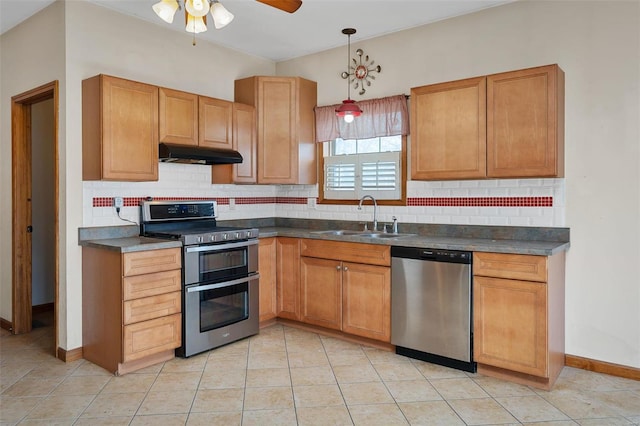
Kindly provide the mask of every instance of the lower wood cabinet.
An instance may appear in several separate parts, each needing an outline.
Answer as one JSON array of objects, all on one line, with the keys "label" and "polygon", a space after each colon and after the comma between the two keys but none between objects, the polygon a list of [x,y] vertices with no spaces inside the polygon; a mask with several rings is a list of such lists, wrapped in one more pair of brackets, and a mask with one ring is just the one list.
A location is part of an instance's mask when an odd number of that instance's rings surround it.
[{"label": "lower wood cabinet", "polygon": [[174,357],[174,349],[181,345],[181,248],[175,248],[123,253],[94,247],[83,247],[83,357],[115,374],[124,374]]},{"label": "lower wood cabinet", "polygon": [[300,316],[300,240],[296,238],[278,237],[276,247],[276,277],[277,309],[277,317],[295,320],[299,320]]},{"label": "lower wood cabinet", "polygon": [[300,261],[300,285],[301,321],[307,323],[338,330],[342,330],[342,262],[334,260],[306,257],[302,257]]},{"label": "lower wood cabinet", "polygon": [[390,267],[352,263],[343,263],[342,301],[343,305],[342,331],[356,335],[386,342],[390,342],[391,304]]},{"label": "lower wood cabinet", "polygon": [[307,323],[385,342],[390,342],[390,250],[388,246],[317,240],[302,239],[301,244],[300,277],[301,321]]},{"label": "lower wood cabinet", "polygon": [[548,256],[519,255],[475,252],[473,261],[474,273],[474,357],[478,365],[478,371],[484,374],[512,380],[545,389],[550,389],[564,366],[564,253]]},{"label": "lower wood cabinet", "polygon": [[259,271],[260,275],[259,292],[259,321],[261,322],[273,319],[277,316],[276,282],[276,261],[277,250],[276,237],[271,238],[261,238],[259,241]]}]

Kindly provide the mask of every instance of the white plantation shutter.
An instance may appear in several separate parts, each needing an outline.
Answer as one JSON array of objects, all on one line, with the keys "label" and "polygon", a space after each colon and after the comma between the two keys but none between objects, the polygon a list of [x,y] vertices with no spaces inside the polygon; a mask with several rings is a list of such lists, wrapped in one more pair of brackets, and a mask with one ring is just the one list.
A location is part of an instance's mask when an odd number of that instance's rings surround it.
[{"label": "white plantation shutter", "polygon": [[380,153],[356,154],[325,157],[325,183],[324,194],[326,199],[358,199],[366,194],[371,195],[377,199],[401,199],[400,170],[400,152],[386,152]]}]

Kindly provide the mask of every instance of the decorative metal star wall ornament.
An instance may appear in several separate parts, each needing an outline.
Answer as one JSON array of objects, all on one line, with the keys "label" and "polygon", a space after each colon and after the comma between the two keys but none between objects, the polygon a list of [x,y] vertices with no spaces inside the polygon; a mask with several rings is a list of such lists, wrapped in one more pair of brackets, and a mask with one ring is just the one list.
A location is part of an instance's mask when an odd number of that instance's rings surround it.
[{"label": "decorative metal star wall ornament", "polygon": [[365,86],[371,86],[371,80],[375,80],[376,76],[371,73],[381,73],[381,65],[375,65],[375,60],[370,60],[369,55],[364,55],[363,49],[357,49],[356,54],[359,58],[352,58],[352,62],[348,71],[342,72],[341,77],[344,79],[349,79],[349,84],[353,84],[353,88],[356,89],[360,88],[359,95],[363,95],[366,91]]}]

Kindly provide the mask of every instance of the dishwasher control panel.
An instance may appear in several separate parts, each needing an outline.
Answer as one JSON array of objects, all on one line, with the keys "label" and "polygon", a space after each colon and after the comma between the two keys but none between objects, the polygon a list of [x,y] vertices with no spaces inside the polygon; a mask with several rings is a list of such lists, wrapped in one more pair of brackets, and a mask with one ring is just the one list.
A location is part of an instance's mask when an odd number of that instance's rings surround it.
[{"label": "dishwasher control panel", "polygon": [[427,260],[441,262],[468,264],[472,264],[472,252],[451,250],[435,249],[430,249],[411,247],[391,246],[391,256],[421,260]]}]

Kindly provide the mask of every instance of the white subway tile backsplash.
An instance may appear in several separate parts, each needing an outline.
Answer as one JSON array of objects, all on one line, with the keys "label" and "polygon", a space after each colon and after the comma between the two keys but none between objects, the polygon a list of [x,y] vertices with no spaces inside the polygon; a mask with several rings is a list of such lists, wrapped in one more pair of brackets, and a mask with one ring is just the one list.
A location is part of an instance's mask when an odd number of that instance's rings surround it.
[{"label": "white subway tile backsplash", "polygon": [[[210,183],[210,166],[159,163],[159,182],[123,182],[83,181],[83,226],[125,225],[119,218],[112,207],[93,207],[93,198],[130,197],[209,197],[234,198],[235,206],[220,204],[218,210],[220,220],[244,219],[270,217],[283,217],[337,220],[371,221],[372,211],[368,201],[360,212],[354,205],[314,204],[308,200],[318,198],[318,185],[235,185]],[[565,227],[565,179],[492,179],[488,180],[443,181],[407,181],[407,198],[422,198],[539,197],[553,197],[553,207],[450,207],[428,206],[378,206],[378,216],[380,221],[390,222],[393,215],[401,222],[412,223],[466,224]],[[238,199],[275,197],[308,199],[306,204],[278,204],[270,201],[265,204],[239,204]],[[124,207],[121,212],[122,217],[138,221],[138,207]]]}]

